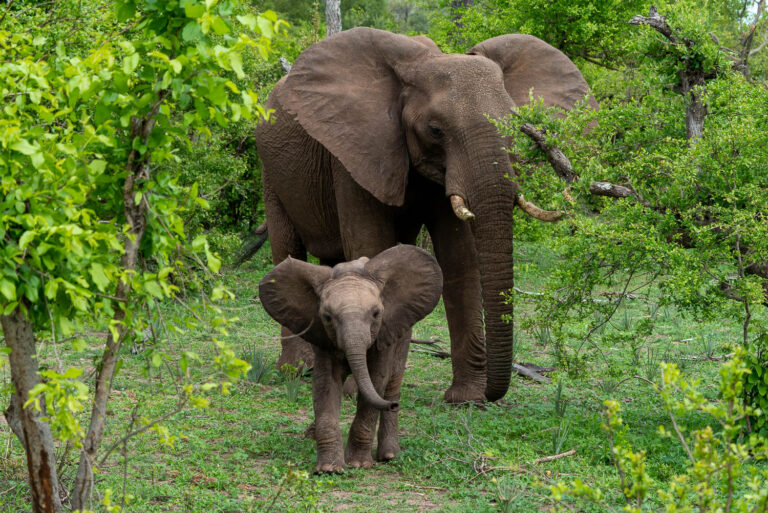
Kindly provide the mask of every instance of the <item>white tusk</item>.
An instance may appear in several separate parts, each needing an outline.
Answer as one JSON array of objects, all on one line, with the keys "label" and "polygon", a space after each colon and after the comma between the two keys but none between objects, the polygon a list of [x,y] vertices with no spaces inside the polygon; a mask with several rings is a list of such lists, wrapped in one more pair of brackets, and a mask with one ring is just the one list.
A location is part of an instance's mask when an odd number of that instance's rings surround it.
[{"label": "white tusk", "polygon": [[456,216],[461,220],[466,221],[471,220],[475,218],[475,216],[466,206],[465,200],[461,196],[457,195],[451,195],[450,197],[451,205]]}]

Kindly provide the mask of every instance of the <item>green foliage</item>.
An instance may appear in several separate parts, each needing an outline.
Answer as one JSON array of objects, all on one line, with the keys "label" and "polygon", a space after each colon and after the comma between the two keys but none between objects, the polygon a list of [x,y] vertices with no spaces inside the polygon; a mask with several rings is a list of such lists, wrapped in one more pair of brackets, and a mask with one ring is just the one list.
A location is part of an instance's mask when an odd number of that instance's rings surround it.
[{"label": "green foliage", "polygon": [[626,23],[634,15],[646,12],[650,3],[639,0],[626,1],[614,0],[602,1],[586,0],[566,1],[535,0],[524,2],[513,0],[480,0],[472,4],[469,8],[454,12],[447,8],[448,2],[442,2],[443,9],[433,15],[430,36],[441,43],[445,49],[463,52],[485,39],[508,33],[522,33],[534,35],[553,45],[572,58],[582,58],[612,65],[621,60],[627,52],[631,44],[631,39],[627,37]]},{"label": "green foliage", "polygon": [[633,50],[642,55],[641,62],[658,72],[669,83],[676,84],[683,69],[700,70],[709,78],[713,78],[726,69],[728,60],[718,44],[713,39],[710,34],[717,26],[719,12],[715,3],[711,8],[702,8],[700,2],[693,0],[659,2],[658,7],[667,19],[677,41],[673,44],[668,40],[660,36],[658,32],[650,27],[642,25],[641,36],[635,40]]},{"label": "green foliage", "polygon": [[[671,420],[673,431],[663,425],[659,425],[659,436],[673,439],[683,447],[689,460],[684,472],[673,477],[666,487],[657,489],[658,503],[651,499],[650,494],[655,484],[648,471],[645,451],[634,451],[628,439],[628,426],[624,424],[619,403],[613,400],[606,401],[604,429],[607,433],[611,449],[611,457],[616,467],[622,492],[627,501],[623,509],[628,512],[653,511],[680,512],[696,511],[707,512],[729,511],[740,512],[762,511],[768,507],[768,489],[764,485],[768,477],[768,471],[758,464],[768,458],[768,440],[756,435],[743,436],[744,419],[756,412],[751,406],[742,406],[743,380],[751,371],[744,361],[745,351],[740,349],[731,361],[724,364],[720,371],[719,400],[709,400],[701,390],[697,381],[686,379],[674,364],[661,364],[662,381],[657,391],[663,400],[664,408]],[[578,479],[568,484],[560,482],[550,488],[556,501],[562,501],[567,495],[598,504],[604,503],[605,492]],[[708,416],[716,428],[709,424],[686,435],[678,424],[680,418],[700,411]]]},{"label": "green foliage", "polygon": [[40,400],[42,396],[46,408],[47,416],[43,419],[51,424],[54,436],[58,439],[66,442],[73,441],[78,448],[81,444],[80,440],[84,435],[84,431],[76,415],[83,411],[84,403],[88,398],[88,387],[78,379],[84,371],[77,368],[71,368],[62,374],[52,370],[41,371],[40,374],[47,382],[38,384],[29,391],[29,399],[24,407],[33,406],[37,411],[41,411]]},{"label": "green foliage", "polygon": [[[768,92],[728,69],[708,35],[700,45],[663,45],[658,34],[644,28],[636,51],[643,56],[640,67],[624,71],[623,90],[601,100],[601,109],[597,113],[578,108],[561,118],[535,101],[505,123],[505,131],[513,140],[512,150],[523,159],[517,179],[525,196],[544,208],[567,210],[572,214],[562,227],[544,229],[561,260],[549,277],[549,286],[537,300],[543,314],[529,324],[548,323],[554,338],[571,337],[603,348],[619,343],[632,345],[637,351],[656,328],[653,317],[622,333],[600,334],[599,326],[613,319],[628,295],[646,294],[659,308],[671,304],[701,320],[725,314],[748,323],[748,310],[764,302],[764,278],[750,270],[768,258],[764,205],[768,202],[765,170],[768,121]],[[702,137],[693,144],[685,136],[685,100],[677,91],[680,62],[692,58],[710,77],[703,92],[708,111]],[[573,204],[562,195],[563,182],[548,170],[544,157],[517,128],[524,120],[547,130],[548,143],[563,147],[581,178],[570,187]],[[669,9],[668,23],[687,38],[703,37],[712,26],[710,17]],[[630,188],[632,195],[623,199],[595,197],[589,189],[592,182],[609,182]],[[758,336],[764,328],[755,323],[750,327]],[[528,236],[524,223],[520,236]],[[595,319],[592,323],[579,323],[585,319]]]},{"label": "green foliage", "polygon": [[[4,241],[0,258],[0,308],[5,316],[18,309],[31,320],[37,337],[51,338],[55,347],[65,337],[76,354],[91,349],[81,334],[94,328],[108,330],[115,342],[149,325],[163,325],[164,342],[147,351],[147,375],[169,366],[179,406],[208,407],[208,392],[227,393],[231,385],[249,369],[220,338],[230,320],[213,303],[232,296],[216,279],[221,263],[203,234],[188,238],[184,217],[196,206],[208,206],[197,184],[182,185],[176,172],[176,140],[211,135],[211,126],[268,117],[244,76],[243,55],[247,49],[260,59],[268,57],[271,39],[283,24],[272,11],[261,14],[238,10],[232,1],[159,2],[148,0],[81,6],[82,2],[61,1],[47,11],[28,5],[6,17],[0,29],[0,91],[5,103],[0,119],[0,185],[4,200],[0,205],[0,235]],[[45,381],[31,390],[27,407],[39,407],[44,400],[54,436],[79,446],[85,433],[78,415],[90,400],[80,367],[62,372],[58,367],[40,372]],[[191,350],[176,355],[168,343],[174,333],[202,324],[208,329],[212,348],[204,358]],[[165,444],[175,438],[162,423],[145,418],[136,432],[151,431]],[[199,291],[205,278],[205,301],[190,308],[182,301],[191,279]],[[188,311],[167,321],[160,317],[159,302],[177,300]],[[130,249],[146,225],[139,265],[131,263]],[[81,18],[66,19],[52,32],[44,28],[68,10]],[[206,369],[207,375],[191,379],[190,369],[194,364]],[[209,273],[188,274],[190,267]]]},{"label": "green foliage", "polygon": [[750,429],[768,439],[768,337],[764,333],[750,344],[748,353],[744,357],[747,366],[751,371],[743,376],[744,398],[745,403],[751,405],[763,413],[750,416],[748,420]]},{"label": "green foliage", "polygon": [[[359,26],[365,26],[389,30],[395,29],[393,17],[387,6],[386,0],[342,0],[341,4],[342,24],[343,30]],[[316,0],[256,0],[255,4],[260,9],[271,9],[277,12],[292,24],[312,23],[313,18],[317,12],[322,21],[321,38],[325,37],[325,20],[324,1]]]},{"label": "green foliage", "polygon": [[255,345],[251,345],[245,359],[249,363],[250,367],[247,373],[247,378],[251,381],[257,383],[267,384],[276,370],[270,361],[268,356],[262,351],[257,349]]}]

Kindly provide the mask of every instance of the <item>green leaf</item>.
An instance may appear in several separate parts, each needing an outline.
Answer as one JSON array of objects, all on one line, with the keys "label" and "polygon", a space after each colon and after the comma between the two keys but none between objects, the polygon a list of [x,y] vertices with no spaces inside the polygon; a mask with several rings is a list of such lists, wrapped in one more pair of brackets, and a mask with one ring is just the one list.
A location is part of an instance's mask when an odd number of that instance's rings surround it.
[{"label": "green leaf", "polygon": [[33,230],[28,230],[23,233],[19,240],[19,248],[23,251],[34,238],[37,233]]},{"label": "green leaf", "polygon": [[196,21],[192,21],[186,24],[182,32],[182,39],[186,42],[197,40],[201,38],[203,34],[200,26]]},{"label": "green leaf", "polygon": [[144,283],[144,287],[147,292],[154,297],[159,299],[163,298],[163,291],[161,287],[157,281],[149,280]]},{"label": "green leaf", "polygon": [[0,279],[0,293],[9,301],[15,301],[17,297],[16,294],[16,287],[14,283],[6,279]]},{"label": "green leaf", "polygon": [[61,334],[65,335],[65,336],[69,335],[74,332],[75,326],[67,317],[61,316],[58,319]]},{"label": "green leaf", "polygon": [[255,30],[257,23],[257,19],[255,15],[249,14],[247,15],[237,16],[236,19],[242,24],[251,30]]},{"label": "green leaf", "polygon": [[44,290],[45,292],[45,296],[50,300],[55,300],[58,289],[58,280],[50,280],[46,282]]},{"label": "green leaf", "polygon": [[207,247],[206,247],[205,251],[207,259],[208,264],[208,268],[214,273],[218,273],[221,266],[221,260],[215,255],[209,251]]},{"label": "green leaf", "polygon": [[4,316],[5,315],[9,315],[15,310],[18,305],[18,301],[12,301],[6,305],[3,311]]},{"label": "green leaf", "polygon": [[222,17],[218,16],[214,16],[213,19],[212,27],[215,33],[219,35],[227,34],[231,31],[229,27]]},{"label": "green leaf", "polygon": [[20,140],[10,145],[11,149],[19,152],[25,155],[31,155],[37,153],[40,148],[38,143],[32,144],[27,140],[25,139],[20,139]]},{"label": "green leaf", "polygon": [[245,75],[243,70],[242,57],[240,53],[232,51],[228,55],[230,63],[238,78],[242,79]]},{"label": "green leaf", "polygon": [[90,273],[93,281],[96,285],[99,290],[103,292],[107,289],[111,283],[103,267],[100,263],[93,263],[90,269]]},{"label": "green leaf", "polygon": [[207,243],[206,236],[204,235],[199,235],[193,240],[192,245],[192,249],[196,251],[198,251],[201,249],[205,247],[207,248]]},{"label": "green leaf", "polygon": [[73,379],[77,378],[83,374],[83,370],[78,368],[69,368],[63,375],[63,377],[69,379]]},{"label": "green leaf", "polygon": [[116,5],[116,15],[119,22],[124,22],[134,17],[136,11],[136,7],[135,2],[131,1],[126,2],[118,2]]},{"label": "green leaf", "polygon": [[195,3],[189,3],[185,4],[185,16],[189,18],[198,19],[205,14],[205,7],[203,4]]},{"label": "green leaf", "polygon": [[257,20],[258,25],[261,33],[265,38],[271,39],[273,35],[273,24],[266,18],[260,15]]},{"label": "green leaf", "polygon": [[89,170],[93,173],[99,175],[105,171],[107,162],[103,160],[93,160],[88,166]]}]

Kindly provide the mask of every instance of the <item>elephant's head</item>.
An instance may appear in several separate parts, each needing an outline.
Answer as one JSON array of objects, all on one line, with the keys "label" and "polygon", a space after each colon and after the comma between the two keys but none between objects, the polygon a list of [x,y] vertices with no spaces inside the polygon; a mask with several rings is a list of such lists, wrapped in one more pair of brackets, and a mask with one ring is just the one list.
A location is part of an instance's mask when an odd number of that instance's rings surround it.
[{"label": "elephant's head", "polygon": [[472,222],[483,289],[488,364],[486,396],[490,401],[504,396],[511,376],[512,326],[503,318],[512,314],[512,306],[505,303],[503,292],[513,287],[513,209],[518,199],[518,189],[509,177],[514,176],[505,142],[488,119],[505,117],[515,105],[528,102],[530,90],[547,104],[570,108],[590,91],[580,72],[564,54],[533,36],[507,35],[490,39],[474,47],[467,55],[444,54],[427,38],[412,38],[374,29],[358,28],[335,35],[310,47],[300,56],[277,95],[282,107],[294,114],[306,132],[333,153],[361,186],[386,205],[402,206],[411,169],[444,186],[458,218]]},{"label": "elephant's head", "polygon": [[400,339],[410,327],[429,313],[436,305],[442,290],[442,274],[434,258],[426,252],[413,246],[397,246],[384,251],[372,259],[362,258],[330,268],[288,258],[264,276],[259,285],[259,297],[266,311],[277,321],[310,342],[325,350],[343,353],[357,382],[361,395],[373,406],[380,409],[397,409],[397,404],[381,398],[372,385],[367,365],[366,354],[375,342],[378,351]]}]

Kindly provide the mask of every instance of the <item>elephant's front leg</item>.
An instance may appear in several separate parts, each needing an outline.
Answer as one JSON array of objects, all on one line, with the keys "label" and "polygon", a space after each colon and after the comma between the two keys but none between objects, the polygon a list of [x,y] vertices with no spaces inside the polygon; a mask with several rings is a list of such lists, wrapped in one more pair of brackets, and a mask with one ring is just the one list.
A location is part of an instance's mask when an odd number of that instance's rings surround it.
[{"label": "elephant's front leg", "polygon": [[315,473],[336,473],[342,471],[344,464],[344,456],[341,431],[339,424],[342,382],[344,370],[344,365],[342,360],[315,346],[315,363],[312,386],[315,417],[315,436],[317,451],[317,462],[315,468]]},{"label": "elephant's front leg", "polygon": [[[357,394],[357,412],[350,428],[349,435],[345,451],[345,461],[348,466],[354,468],[370,468],[374,465],[371,451],[379,414],[379,410],[372,406],[363,398],[363,394]],[[384,396],[385,386],[389,376],[389,369],[385,366],[386,355],[378,352],[374,349],[368,352],[367,364],[371,380],[376,391],[380,396]]]},{"label": "elephant's front leg", "polygon": [[435,254],[443,273],[443,298],[451,341],[451,358],[453,374],[452,384],[445,394],[445,399],[447,403],[481,402],[485,400],[486,373],[486,355],[484,341],[481,284],[477,253],[469,224],[455,217],[447,200],[440,202],[437,218],[427,225],[434,244]]},{"label": "elephant's front leg", "polygon": [[[388,350],[389,354],[388,358],[391,374],[386,386],[383,398],[389,401],[399,402],[402,382],[412,334],[412,330],[408,330],[401,339]],[[388,461],[394,458],[400,451],[398,434],[399,430],[398,411],[382,411],[379,426],[376,459],[380,461]]]}]

